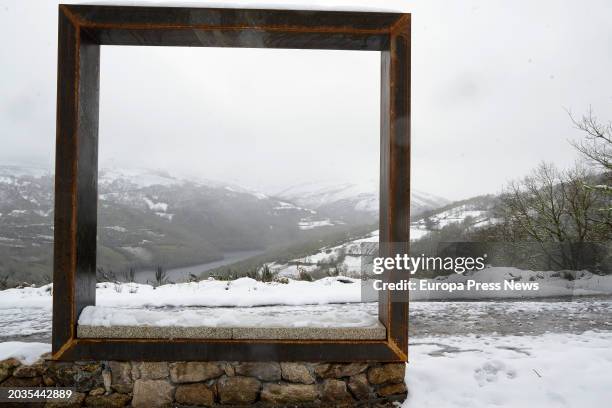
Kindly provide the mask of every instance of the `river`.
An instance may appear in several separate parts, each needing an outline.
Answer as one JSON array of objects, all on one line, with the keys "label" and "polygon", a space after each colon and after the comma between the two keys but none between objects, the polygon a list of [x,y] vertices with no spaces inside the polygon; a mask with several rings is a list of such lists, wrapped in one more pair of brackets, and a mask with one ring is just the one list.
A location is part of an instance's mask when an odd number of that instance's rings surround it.
[{"label": "river", "polygon": [[[250,250],[248,251],[236,251],[225,253],[223,259],[221,260],[184,267],[168,269],[166,272],[167,279],[174,283],[187,281],[191,273],[199,277],[201,273],[223,266],[237,262],[256,256],[263,254],[266,250]],[[139,283],[147,283],[147,281],[155,281],[155,270],[137,270],[136,273],[135,281]]]}]

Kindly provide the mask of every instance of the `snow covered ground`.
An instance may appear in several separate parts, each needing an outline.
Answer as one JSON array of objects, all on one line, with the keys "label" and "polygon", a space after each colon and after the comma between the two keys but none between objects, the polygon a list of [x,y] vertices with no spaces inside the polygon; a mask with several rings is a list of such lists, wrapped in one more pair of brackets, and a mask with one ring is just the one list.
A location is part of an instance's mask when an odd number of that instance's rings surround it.
[{"label": "snow covered ground", "polygon": [[[313,282],[288,280],[288,283],[270,282],[264,283],[247,277],[229,281],[222,281],[211,279],[197,282],[170,284],[154,287],[148,284],[128,283],[97,283],[96,304],[100,306],[125,307],[188,307],[192,306],[213,307],[245,307],[271,305],[298,305],[361,302],[360,280],[342,277],[328,277]],[[48,307],[51,303],[51,284],[36,288],[10,289],[0,292],[0,309]]]},{"label": "snow covered ground", "polygon": [[[443,300],[507,298],[533,298],[605,295],[612,294],[612,275],[599,276],[586,271],[536,271],[524,270],[512,267],[490,267],[482,270],[460,274],[453,273],[447,276],[441,276],[428,280],[427,290],[418,290],[410,292],[410,299],[415,300]],[[462,284],[467,287],[468,281],[473,281],[481,283],[499,283],[502,290],[493,290],[477,287],[470,290],[449,290]],[[428,289],[433,285],[439,285],[439,290]],[[513,288],[508,287],[504,282],[513,282]],[[415,279],[417,288],[421,285],[420,279]],[[568,279],[565,275],[571,275],[572,280]]]},{"label": "snow covered ground", "polygon": [[[410,302],[410,335],[409,362],[406,378],[410,394],[404,406],[408,408],[498,407],[517,408],[537,407],[542,408],[607,408],[611,399],[610,374],[612,370],[612,296],[594,297],[583,296],[575,298],[550,298],[528,301],[520,300],[422,302]],[[25,304],[28,297],[35,307],[10,305],[5,301],[0,308],[0,359],[16,357],[29,364],[49,349],[51,308],[49,292],[30,289],[21,291],[30,294],[19,301]],[[285,324],[288,315],[296,325],[304,324],[301,318],[315,316],[325,325],[342,316],[351,324],[360,324],[360,319],[376,319],[377,303],[311,305],[220,308],[209,309],[193,308],[150,308],[149,313],[160,311],[173,318],[180,314],[179,324],[193,318],[212,318],[218,313],[218,321],[231,325],[234,319],[257,322],[267,318]],[[100,287],[101,300],[119,296],[110,283]],[[148,317],[124,313],[123,319],[141,319],[145,324]],[[42,343],[23,343],[14,339],[46,342]],[[0,301],[6,300],[5,291],[0,293]],[[118,313],[131,311],[123,308]]]},{"label": "snow covered ground", "polygon": [[15,358],[25,364],[32,364],[43,354],[51,351],[51,347],[49,343],[26,342],[0,342],[0,361],[10,358]]},{"label": "snow covered ground", "polygon": [[[155,287],[147,284],[129,283],[97,283],[96,304],[100,306],[121,307],[252,307],[256,306],[355,303],[370,299],[362,299],[361,283],[359,279],[340,276],[323,278],[312,282],[288,279],[288,283],[272,282],[262,282],[246,277],[228,281],[210,279],[197,282],[170,284]],[[508,281],[539,284],[538,290],[469,290],[449,292],[444,290],[411,292],[411,300],[459,300],[505,298],[509,299],[612,295],[612,275],[600,276],[584,271],[575,272],[575,280],[567,280],[558,272],[548,271],[542,272],[522,270],[510,267],[492,267],[474,273],[462,275],[454,274],[428,280],[435,283],[466,283],[469,279],[481,282],[501,282]],[[0,291],[0,309],[31,308],[51,307],[52,288],[50,284],[40,287],[30,287]]]},{"label": "snow covered ground", "polygon": [[600,332],[590,331],[581,334],[553,333],[537,336],[432,336],[413,339],[409,347],[409,362],[406,378],[409,395],[403,406],[407,408],[452,408],[456,407],[485,408],[494,407],[517,408],[602,408],[609,407],[612,400],[611,374],[612,370],[612,332]]},{"label": "snow covered ground", "polygon": [[[465,276],[455,275],[433,279],[437,282],[456,283],[471,279],[498,282],[506,280],[540,284],[540,291],[528,293],[533,299],[521,299],[525,292],[499,293],[499,299],[474,301],[465,297],[487,298],[490,292],[412,293],[409,321],[410,346],[407,376],[409,395],[404,407],[494,407],[590,408],[607,407],[612,399],[610,376],[612,369],[612,277],[594,275],[584,271],[574,273],[576,279],[568,280],[557,272],[524,271],[513,268],[491,268]],[[122,324],[191,326],[195,323],[220,326],[259,325],[302,327],[311,325],[357,327],[368,325],[377,320],[377,303],[361,303],[360,280],[328,277],[314,282],[298,281],[263,283],[245,277],[231,282],[210,280],[153,287],[149,285],[104,283],[97,285],[97,308],[85,309],[80,323],[105,325]],[[50,349],[52,285],[37,288],[10,289],[0,292],[0,358],[15,357],[29,363]],[[418,299],[434,299],[438,296],[446,301],[414,301]]]}]

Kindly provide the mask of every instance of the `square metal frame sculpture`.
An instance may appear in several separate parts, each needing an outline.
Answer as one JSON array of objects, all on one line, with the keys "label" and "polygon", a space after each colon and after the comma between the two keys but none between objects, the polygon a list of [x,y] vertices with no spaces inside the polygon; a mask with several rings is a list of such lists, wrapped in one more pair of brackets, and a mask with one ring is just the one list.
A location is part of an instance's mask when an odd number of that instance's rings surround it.
[{"label": "square metal frame sculpture", "polygon": [[[367,12],[236,9],[59,5],[58,50],[57,124],[56,143],[53,321],[52,340],[53,358],[59,360],[86,360],[90,359],[158,361],[162,360],[255,361],[406,361],[408,338],[408,302],[394,302],[389,292],[379,292],[379,319],[387,329],[387,338],[383,340],[238,340],[186,339],[90,339],[77,337],[77,319],[84,307],[95,304],[97,215],[99,86],[101,45],[231,47],[356,50],[381,51],[380,164],[380,243],[409,243],[410,217],[410,79],[411,51],[410,14]],[[391,270],[384,276],[387,281],[400,281],[401,275]]]}]

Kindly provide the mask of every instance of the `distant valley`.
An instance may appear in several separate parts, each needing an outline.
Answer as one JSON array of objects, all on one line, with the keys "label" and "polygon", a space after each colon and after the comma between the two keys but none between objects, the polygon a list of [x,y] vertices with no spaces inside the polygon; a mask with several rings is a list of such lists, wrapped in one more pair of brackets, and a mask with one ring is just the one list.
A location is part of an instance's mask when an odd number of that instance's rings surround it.
[{"label": "distant valley", "polygon": [[[151,269],[159,265],[165,268],[175,268],[220,261],[230,253],[282,253],[287,246],[287,257],[302,256],[319,248],[353,240],[371,233],[377,227],[378,203],[376,185],[330,184],[297,185],[269,195],[222,182],[181,178],[157,170],[100,170],[99,187],[98,266],[121,275],[128,268]],[[0,166],[0,275],[27,282],[48,280],[50,276],[53,238],[53,176],[46,169],[21,166]],[[445,199],[416,191],[412,194],[413,238],[423,234],[438,223],[451,222],[445,216],[432,223],[436,216],[429,215],[427,226],[419,215],[430,214],[438,208],[452,205]]]},{"label": "distant valley", "polygon": [[[187,267],[186,271],[197,271],[200,264],[223,265],[233,259],[238,260],[237,269],[245,265],[249,268],[273,261],[278,265],[315,255],[322,251],[350,245],[372,235],[377,228],[378,210],[378,196],[375,184],[301,184],[269,195],[238,186],[215,181],[179,178],[166,173],[148,170],[113,170],[100,170],[98,212],[98,266],[119,276],[129,269],[153,271],[158,265],[166,269]],[[44,282],[50,279],[53,243],[53,176],[45,169],[21,166],[0,166],[0,275],[17,281]],[[423,192],[413,191],[411,205],[413,219],[410,238],[418,239],[449,224],[469,221],[475,225],[492,222],[492,199],[477,198],[454,203]],[[256,254],[247,261],[241,261],[245,255]]]}]

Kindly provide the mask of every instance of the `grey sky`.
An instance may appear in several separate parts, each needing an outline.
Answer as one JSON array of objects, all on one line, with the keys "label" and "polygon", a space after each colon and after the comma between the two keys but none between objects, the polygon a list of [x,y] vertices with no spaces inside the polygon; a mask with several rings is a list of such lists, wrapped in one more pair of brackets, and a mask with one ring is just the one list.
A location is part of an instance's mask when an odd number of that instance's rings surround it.
[{"label": "grey sky", "polygon": [[[340,180],[356,181],[377,176],[378,57],[372,53],[309,52],[256,50],[196,49],[131,50],[103,48],[102,59],[101,158],[117,165],[158,167],[185,172],[191,171],[210,178],[226,178],[248,186],[269,189],[284,184],[328,177]],[[602,118],[612,119],[612,2],[608,1],[398,1],[376,2],[376,7],[413,12],[412,122],[413,126],[413,188],[455,199],[499,190],[504,181],[524,174],[543,159],[568,167],[576,156],[566,140],[579,136],[569,122],[565,108],[581,113],[591,105]],[[52,1],[0,1],[0,163],[52,162],[55,137],[56,3]],[[326,7],[352,8],[372,1],[325,2]],[[235,145],[235,157],[219,153]],[[304,2],[284,1],[280,4],[301,6]],[[172,145],[179,146],[173,155],[166,154]],[[273,6],[280,2],[266,1],[264,5]],[[289,97],[299,92],[300,101]],[[270,121],[274,114],[280,123]]]},{"label": "grey sky", "polygon": [[338,181],[371,179],[377,176],[378,161],[380,53],[320,51],[210,48],[106,47],[101,57],[100,153],[103,167],[112,158],[119,166],[141,164],[228,181],[273,193],[296,183],[326,180]]}]

